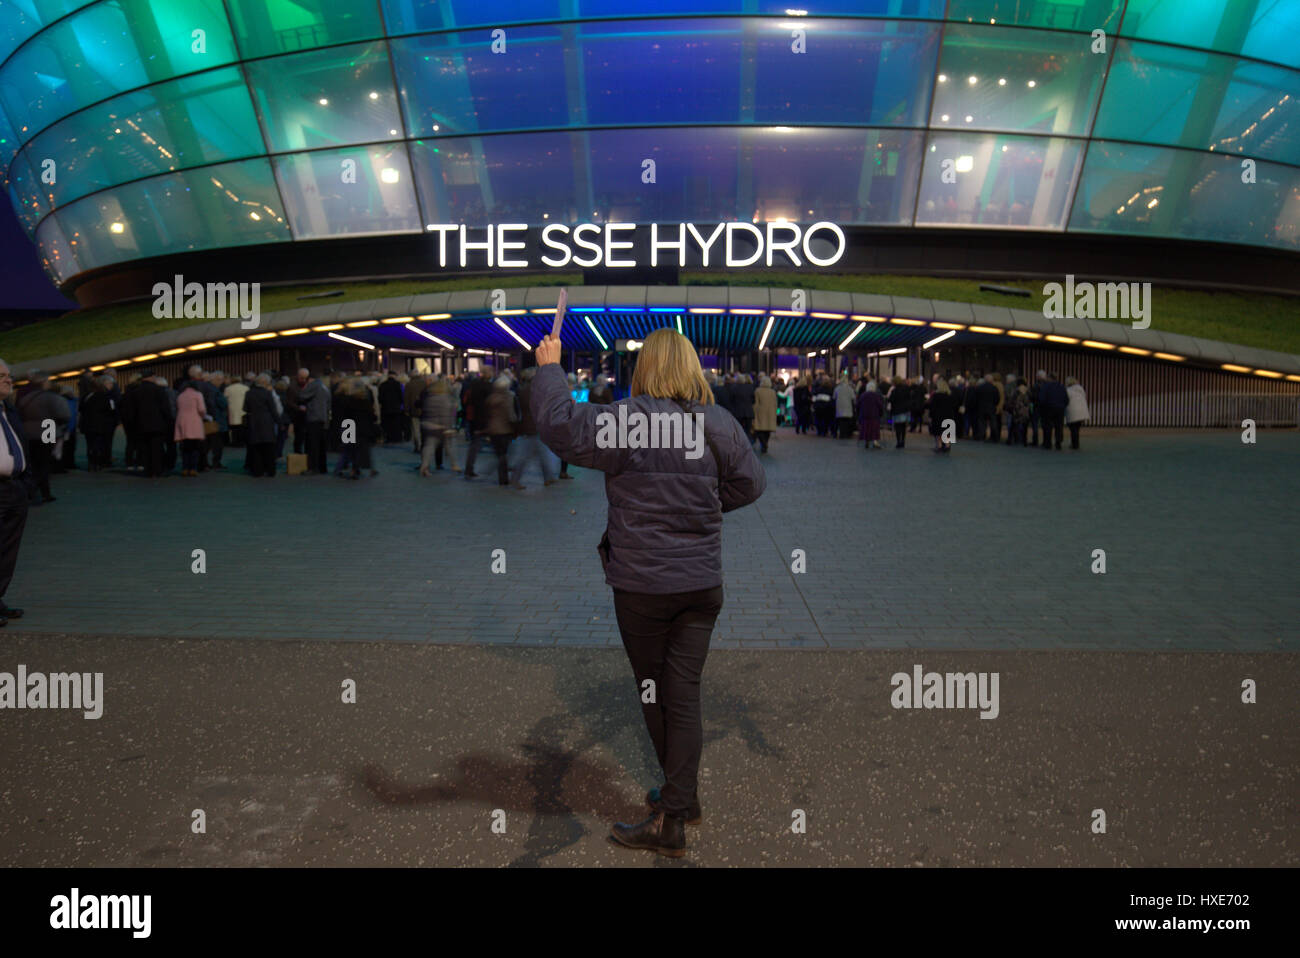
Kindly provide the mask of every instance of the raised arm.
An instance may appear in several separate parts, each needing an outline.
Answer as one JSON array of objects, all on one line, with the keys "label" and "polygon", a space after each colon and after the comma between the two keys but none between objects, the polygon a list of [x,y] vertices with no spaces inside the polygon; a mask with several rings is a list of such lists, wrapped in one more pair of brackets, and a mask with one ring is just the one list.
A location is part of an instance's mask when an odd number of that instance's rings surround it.
[{"label": "raised arm", "polygon": [[560,341],[548,336],[537,349],[538,370],[531,387],[531,409],[542,441],[560,458],[579,466],[615,473],[622,469],[627,451],[612,444],[612,448],[598,448],[596,440],[599,428],[598,417],[602,415],[615,416],[614,407],[575,403],[571,395],[567,379],[559,363]]}]

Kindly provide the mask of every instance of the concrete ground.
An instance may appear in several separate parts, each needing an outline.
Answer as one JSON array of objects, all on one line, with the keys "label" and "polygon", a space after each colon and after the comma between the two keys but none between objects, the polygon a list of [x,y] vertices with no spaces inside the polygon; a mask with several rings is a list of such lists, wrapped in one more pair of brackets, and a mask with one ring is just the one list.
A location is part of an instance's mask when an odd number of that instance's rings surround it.
[{"label": "concrete ground", "polygon": [[[703,825],[689,830],[690,855],[679,863],[610,845],[608,823],[645,817],[638,798],[658,777],[594,550],[605,517],[600,476],[579,470],[576,481],[518,492],[441,476],[419,481],[404,450],[380,450],[375,480],[284,477],[260,483],[232,473],[154,481],[114,474],[56,476],[57,501],[32,511],[8,602],[28,611],[0,633],[0,672],[103,672],[103,717],[90,721],[74,710],[0,710],[0,863],[7,865],[1146,865],[1297,865],[1297,601],[1291,553],[1300,434],[1262,432],[1258,446],[1242,446],[1236,433],[1094,431],[1079,453],[962,445],[948,458],[929,454],[925,436],[901,453],[782,433],[765,459],[770,487],[756,506],[727,516],[724,543],[726,603],[704,679]],[[999,716],[985,721],[975,709],[894,709],[891,675],[923,671],[998,673]],[[1089,572],[1094,548],[1106,549],[1107,574]],[[791,550],[806,550],[807,573],[790,572]],[[491,573],[492,549],[506,549],[506,574]],[[193,573],[192,549],[205,549],[207,572]],[[1242,703],[1243,681],[1257,684],[1257,703]],[[356,682],[356,704],[341,701],[345,681]],[[191,830],[195,809],[204,811],[205,832]]]}]

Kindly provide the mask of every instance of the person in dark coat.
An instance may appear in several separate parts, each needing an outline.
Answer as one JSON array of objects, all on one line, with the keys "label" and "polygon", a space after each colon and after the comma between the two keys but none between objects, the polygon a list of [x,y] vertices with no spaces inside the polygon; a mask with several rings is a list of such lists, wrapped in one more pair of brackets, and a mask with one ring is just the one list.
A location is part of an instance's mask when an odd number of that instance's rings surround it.
[{"label": "person in dark coat", "polygon": [[880,449],[880,422],[885,412],[885,402],[878,390],[874,381],[868,381],[857,400],[859,425],[859,431],[866,449]]},{"label": "person in dark coat", "polygon": [[977,416],[976,434],[971,438],[978,440],[996,441],[996,419],[1000,396],[991,374],[986,374],[976,388]]},{"label": "person in dark coat", "polygon": [[367,469],[372,477],[378,475],[371,462],[371,449],[377,423],[374,413],[373,398],[367,385],[360,377],[342,381],[336,400],[338,410],[342,451],[335,474],[356,480],[361,478],[361,470]]},{"label": "person in dark coat", "polygon": [[93,390],[82,403],[79,425],[87,444],[88,470],[97,471],[111,466],[112,438],[118,423],[118,415],[107,377],[99,377],[94,381]]},{"label": "person in dark coat", "polygon": [[29,490],[32,482],[31,455],[24,437],[25,430],[23,419],[10,405],[14,387],[8,364],[0,359],[0,448],[0,564],[0,627],[5,626],[10,619],[22,618],[25,609],[8,607],[3,599],[14,573],[29,509]]},{"label": "person in dark coat", "polygon": [[813,404],[810,380],[808,376],[804,375],[795,388],[793,397],[796,420],[796,434],[806,434],[811,426],[813,417],[812,408]]},{"label": "person in dark coat", "polygon": [[1035,447],[1039,445],[1039,428],[1042,421],[1041,408],[1042,389],[1047,380],[1046,371],[1038,369],[1034,383],[1029,389],[1030,409],[1030,415],[1029,426],[1032,436],[1028,444]]},{"label": "person in dark coat", "polygon": [[905,448],[905,439],[908,426],[910,424],[911,390],[903,378],[895,376],[893,384],[886,397],[889,413],[894,429],[896,437],[896,449]]},{"label": "person in dark coat", "polygon": [[155,382],[153,372],[145,372],[135,388],[135,400],[134,417],[140,461],[146,477],[156,479],[164,474],[165,453],[164,438],[175,429],[169,401],[165,390]]},{"label": "person in dark coat", "polygon": [[246,430],[251,474],[255,477],[274,477],[276,470],[275,448],[278,436],[279,418],[271,391],[272,387],[271,378],[264,373],[255,377],[253,387],[249,389],[244,398],[244,423]]},{"label": "person in dark coat", "polygon": [[387,378],[378,388],[381,420],[385,444],[390,445],[402,442],[401,418],[404,413],[403,389],[395,370],[389,370]]},{"label": "person in dark coat", "polygon": [[920,431],[924,416],[924,412],[927,407],[927,395],[923,377],[917,376],[910,386],[911,392],[911,403],[909,409],[911,421],[909,425],[909,431],[915,433]]},{"label": "person in dark coat", "polygon": [[826,375],[822,374],[818,378],[815,386],[812,391],[813,413],[818,437],[824,437],[833,435],[833,430],[835,407],[831,382]]},{"label": "person in dark coat", "polygon": [[[34,484],[29,497],[34,505],[56,501],[51,491],[50,476],[54,463],[54,450],[56,437],[66,428],[70,415],[67,404],[55,389],[53,381],[44,372],[32,371],[27,375],[31,386],[17,401],[16,408],[23,421],[30,459],[28,464]],[[48,421],[54,422],[54,436],[47,442],[47,431],[44,424]]]},{"label": "person in dark coat", "polygon": [[[648,849],[677,858],[685,854],[685,824],[699,820],[698,773],[703,744],[700,680],[714,624],[722,606],[721,538],[723,514],[754,502],[765,490],[765,472],[737,420],[717,407],[690,340],[667,326],[650,333],[640,351],[628,399],[621,400],[617,417],[610,408],[573,403],[560,365],[561,341],[548,335],[535,351],[539,369],[530,392],[534,415],[543,442],[565,460],[604,472],[609,521],[599,549],[607,582],[613,589],[616,618],[636,683],[627,693],[636,695],[666,780],[646,796],[654,815],[639,824],[615,823],[610,837],[627,847]],[[683,444],[656,443],[657,449],[609,439],[610,423],[627,413],[627,422],[674,414],[681,416]],[[649,686],[658,690],[654,697],[642,697]],[[688,443],[688,429],[697,439]]]},{"label": "person in dark coat", "polygon": [[740,423],[746,435],[752,442],[753,432],[755,388],[747,374],[739,374],[731,386],[731,411]]},{"label": "person in dark coat", "polygon": [[979,417],[978,378],[967,378],[962,403],[965,411],[964,416],[967,436],[972,440],[977,439],[977,428]]},{"label": "person in dark coat", "polygon": [[930,432],[935,441],[934,452],[950,452],[951,444],[944,440],[943,436],[947,423],[951,423],[955,435],[958,401],[951,391],[947,382],[941,378],[936,382],[935,390],[930,396],[926,404],[930,412]]},{"label": "person in dark coat", "polygon": [[1043,449],[1052,450],[1053,432],[1055,435],[1055,450],[1062,450],[1064,435],[1064,422],[1065,412],[1069,402],[1069,397],[1066,387],[1059,382],[1055,373],[1048,373],[1045,381],[1042,385],[1039,398],[1040,416],[1044,432]]},{"label": "person in dark coat", "polygon": [[129,374],[121,399],[118,411],[125,438],[124,463],[128,472],[144,468],[141,452],[141,446],[136,418],[137,395],[141,379],[141,375],[137,372]]},{"label": "person in dark coat", "polygon": [[730,412],[730,392],[724,377],[719,377],[717,373],[711,370],[708,374],[708,384],[716,406]]}]

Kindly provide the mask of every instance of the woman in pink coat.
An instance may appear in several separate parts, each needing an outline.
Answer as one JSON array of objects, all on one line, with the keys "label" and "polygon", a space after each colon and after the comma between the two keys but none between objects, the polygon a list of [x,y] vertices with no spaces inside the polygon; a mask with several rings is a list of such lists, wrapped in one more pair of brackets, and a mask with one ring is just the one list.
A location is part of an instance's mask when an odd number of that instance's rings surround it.
[{"label": "woman in pink coat", "polygon": [[205,400],[192,381],[186,383],[177,398],[177,412],[174,433],[174,440],[182,444],[183,466],[182,476],[187,477],[197,476],[197,469],[199,458],[206,439],[203,424],[205,420],[211,418],[207,415]]}]

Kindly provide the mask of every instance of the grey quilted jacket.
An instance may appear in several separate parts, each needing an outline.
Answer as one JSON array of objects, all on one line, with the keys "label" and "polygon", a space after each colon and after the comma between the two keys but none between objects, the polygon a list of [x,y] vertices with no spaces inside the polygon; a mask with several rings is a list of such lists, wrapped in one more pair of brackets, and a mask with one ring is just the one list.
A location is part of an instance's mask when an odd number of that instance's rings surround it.
[{"label": "grey quilted jacket", "polygon": [[765,489],[765,472],[737,420],[718,405],[693,404],[689,412],[705,414],[705,432],[722,462],[716,464],[713,450],[705,443],[700,458],[688,458],[683,448],[599,448],[596,441],[601,413],[618,415],[619,406],[628,406],[628,413],[684,412],[675,401],[639,396],[605,406],[575,403],[560,364],[542,365],[532,383],[531,407],[542,441],[561,458],[573,464],[604,471],[608,504],[607,549],[604,553],[606,582],[612,587],[638,593],[667,594],[709,589],[722,584],[721,559],[722,514],[756,501]]}]

